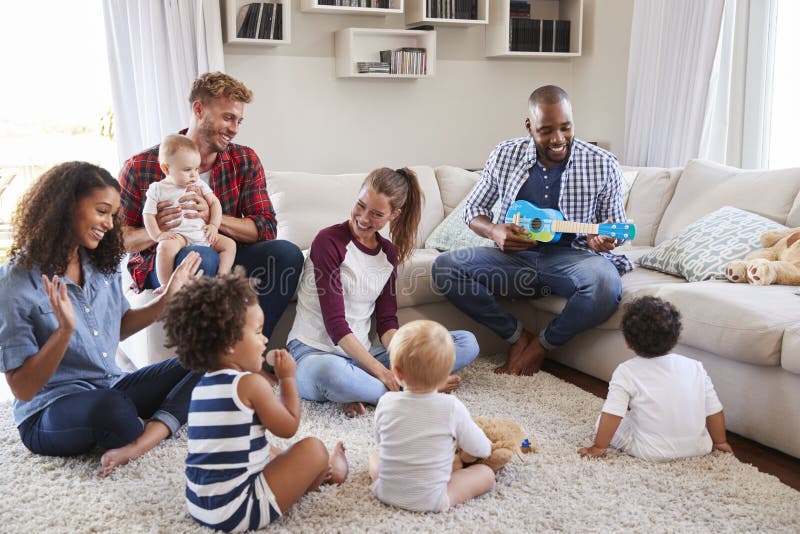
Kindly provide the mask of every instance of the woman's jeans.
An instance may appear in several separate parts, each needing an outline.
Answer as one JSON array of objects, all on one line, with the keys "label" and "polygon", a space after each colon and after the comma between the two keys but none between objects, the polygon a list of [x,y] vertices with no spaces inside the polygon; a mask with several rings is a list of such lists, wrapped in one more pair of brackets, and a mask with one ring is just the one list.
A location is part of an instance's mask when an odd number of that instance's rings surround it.
[{"label": "woman's jeans", "polygon": [[[319,401],[331,401],[340,403],[361,402],[376,405],[381,396],[388,391],[385,385],[379,380],[359,367],[357,363],[348,357],[321,351],[294,339],[288,343],[287,348],[297,362],[296,382],[301,397],[308,400]],[[477,340],[471,332],[463,331],[451,331],[456,351],[453,371],[457,371],[470,363],[477,357],[479,350]],[[370,353],[385,367],[390,368],[389,355],[385,347],[377,345],[370,348]]]}]

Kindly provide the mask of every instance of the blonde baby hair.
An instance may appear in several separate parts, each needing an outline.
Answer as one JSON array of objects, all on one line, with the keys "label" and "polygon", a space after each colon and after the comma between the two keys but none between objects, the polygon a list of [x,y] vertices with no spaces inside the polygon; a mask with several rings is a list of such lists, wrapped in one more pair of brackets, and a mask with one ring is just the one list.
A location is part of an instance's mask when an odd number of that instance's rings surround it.
[{"label": "blonde baby hair", "polygon": [[404,325],[395,333],[388,347],[390,358],[391,367],[401,369],[406,386],[413,389],[435,390],[445,382],[450,374],[455,360],[455,346],[450,333],[439,323],[428,320],[415,320]]}]

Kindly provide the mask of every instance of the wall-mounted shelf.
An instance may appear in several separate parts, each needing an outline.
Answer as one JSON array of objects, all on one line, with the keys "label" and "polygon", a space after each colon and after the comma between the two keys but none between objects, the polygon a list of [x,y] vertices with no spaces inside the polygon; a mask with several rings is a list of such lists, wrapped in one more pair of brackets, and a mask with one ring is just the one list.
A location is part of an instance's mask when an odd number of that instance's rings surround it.
[{"label": "wall-mounted shelf", "polygon": [[583,0],[532,0],[530,18],[544,20],[570,20],[569,39],[569,52],[517,51],[511,50],[511,5],[510,0],[492,0],[490,4],[489,22],[486,28],[485,53],[487,57],[546,58],[556,58],[575,57],[581,55],[581,45],[583,6]]},{"label": "wall-mounted shelf", "polygon": [[[367,7],[359,7],[343,5],[320,5],[319,0],[301,0],[301,10],[305,12],[346,15],[364,15],[383,16],[391,14],[399,14],[403,13],[403,4],[404,0],[389,0],[389,8]],[[356,1],[350,2],[343,1],[339,3],[366,4],[369,0],[360,2]]]},{"label": "wall-mounted shelf", "polygon": [[[366,28],[347,28],[335,32],[335,53],[336,77],[379,78],[425,78],[432,77],[435,73],[436,57],[436,31]],[[380,62],[380,50],[397,50],[402,48],[424,48],[426,52],[426,70],[424,74],[358,73],[357,62]]]},{"label": "wall-mounted shelf", "polygon": [[[476,0],[477,4],[477,19],[448,17],[431,16],[431,13],[438,14],[435,6],[431,12],[431,3],[438,0],[406,0],[406,26],[412,26],[424,24],[439,26],[458,26],[483,25],[488,24],[489,12],[489,4],[490,0]],[[454,4],[456,0],[449,0],[452,4]]]},{"label": "wall-mounted shelf", "polygon": [[[243,22],[245,23],[250,4],[262,4],[253,0],[225,0],[223,14],[223,32],[224,42],[229,44],[261,46],[277,46],[291,43],[291,17],[292,9],[291,0],[271,0],[262,3],[280,5],[280,15],[276,17],[277,9],[273,7],[270,11],[259,6],[257,21],[254,28],[257,35],[279,35],[281,38],[262,38],[240,37],[240,33],[247,33],[247,29],[242,29]],[[274,26],[279,22],[279,30]]]}]

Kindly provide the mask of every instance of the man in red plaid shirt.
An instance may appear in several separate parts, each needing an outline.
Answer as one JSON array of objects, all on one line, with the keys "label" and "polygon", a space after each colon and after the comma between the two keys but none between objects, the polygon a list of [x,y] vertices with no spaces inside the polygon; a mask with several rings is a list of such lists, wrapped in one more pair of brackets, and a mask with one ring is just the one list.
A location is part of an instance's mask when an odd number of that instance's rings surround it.
[{"label": "man in red plaid shirt", "polygon": [[[276,240],[276,219],[267,191],[263,167],[256,153],[249,147],[232,143],[243,118],[244,106],[252,100],[252,93],[243,83],[223,73],[216,72],[201,75],[193,84],[189,98],[192,112],[188,129],[179,132],[197,143],[201,155],[200,178],[207,182],[221,202],[223,214],[219,232],[237,241],[235,264],[244,266],[249,276],[261,279],[258,287],[259,299],[265,318],[263,333],[270,338],[273,329],[295,291],[303,263],[303,257],[297,246],[287,241]],[[131,254],[128,267],[134,281],[133,290],[158,289],[159,284],[154,268],[156,244],[148,235],[143,225],[142,210],[149,185],[164,178],[158,159],[158,145],[128,159],[120,172],[122,210],[124,215],[123,232],[126,250]],[[156,219],[162,232],[180,224],[181,217],[201,218],[208,223],[209,208],[199,189],[190,192],[179,200],[179,207],[166,202],[158,203]],[[188,246],[181,250],[174,262],[177,266],[192,249],[201,253],[203,273],[213,276],[217,273],[219,262],[218,254],[210,247]]]}]

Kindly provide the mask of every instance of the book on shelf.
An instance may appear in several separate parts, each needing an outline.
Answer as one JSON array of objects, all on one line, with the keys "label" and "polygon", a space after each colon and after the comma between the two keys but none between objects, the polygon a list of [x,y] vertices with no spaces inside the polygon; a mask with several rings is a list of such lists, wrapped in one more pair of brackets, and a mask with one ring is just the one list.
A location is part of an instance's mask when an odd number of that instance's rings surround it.
[{"label": "book on shelf", "polygon": [[389,9],[393,6],[390,5],[391,0],[317,0],[317,5],[320,6],[346,7],[367,8]]},{"label": "book on shelf", "polygon": [[379,52],[380,62],[389,64],[389,74],[423,75],[427,75],[427,52],[425,48],[413,47],[404,47],[396,50],[383,50]]},{"label": "book on shelf", "polygon": [[509,50],[524,52],[555,52],[564,53],[570,51],[570,28],[571,24],[569,20],[546,20],[512,17],[509,22]]},{"label": "book on shelf", "polygon": [[272,40],[278,40],[282,39],[282,4],[275,2],[253,2],[242,6],[237,14],[237,38]]},{"label": "book on shelf", "polygon": [[511,0],[510,5],[510,16],[513,18],[530,18],[531,14],[531,6],[529,0]]},{"label": "book on shelf", "polygon": [[382,62],[357,62],[357,69],[358,73],[390,73],[390,63],[380,61]]},{"label": "book on shelf", "polygon": [[478,16],[478,0],[426,0],[425,8],[426,10],[426,17],[430,18],[443,19],[477,20]]}]

